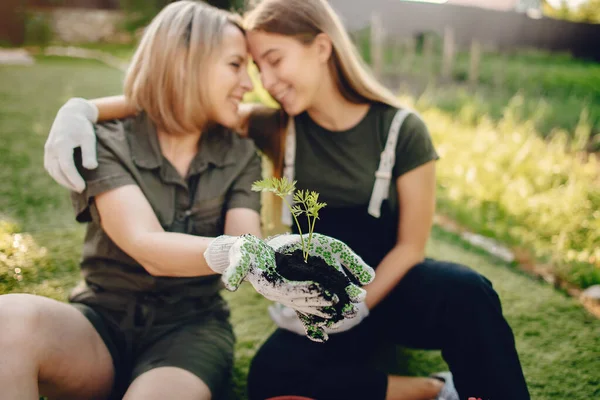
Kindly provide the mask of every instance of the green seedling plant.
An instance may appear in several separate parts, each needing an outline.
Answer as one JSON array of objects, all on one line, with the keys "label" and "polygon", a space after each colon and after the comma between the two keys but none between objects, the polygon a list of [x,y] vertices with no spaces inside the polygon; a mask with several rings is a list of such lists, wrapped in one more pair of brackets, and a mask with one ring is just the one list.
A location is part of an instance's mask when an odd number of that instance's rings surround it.
[{"label": "green seedling plant", "polygon": [[[304,261],[307,262],[314,229],[317,218],[318,219],[319,211],[326,206],[326,203],[318,202],[319,194],[314,191],[302,190],[296,191],[296,180],[290,182],[286,177],[279,178],[271,177],[253,183],[252,190],[259,192],[271,192],[281,198],[291,212],[299,232],[301,239],[301,243]],[[298,220],[303,214],[306,216],[308,223],[309,236],[306,242],[305,242],[300,224]],[[292,194],[294,205],[290,204],[287,199]]]}]

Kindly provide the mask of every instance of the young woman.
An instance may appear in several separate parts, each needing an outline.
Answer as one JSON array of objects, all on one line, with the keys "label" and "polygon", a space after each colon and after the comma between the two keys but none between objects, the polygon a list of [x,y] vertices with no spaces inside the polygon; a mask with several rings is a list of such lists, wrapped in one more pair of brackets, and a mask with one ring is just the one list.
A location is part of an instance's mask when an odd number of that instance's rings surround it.
[{"label": "young woman", "polygon": [[[128,100],[140,110],[137,116],[96,126],[97,146],[84,146],[75,158],[87,188],[71,197],[78,222],[88,222],[81,265],[84,281],[72,294],[68,304],[37,296],[20,294],[0,295],[0,318],[4,327],[0,335],[0,383],[3,400],[37,399],[40,394],[59,399],[215,399],[224,396],[232,364],[234,336],[228,319],[229,311],[219,293],[222,285],[233,291],[245,278],[264,296],[310,314],[332,304],[311,282],[289,282],[270,269],[268,281],[261,274],[275,265],[274,249],[260,239],[260,194],[251,191],[251,183],[261,178],[260,160],[253,143],[228,129],[238,125],[238,106],[244,94],[253,88],[247,72],[247,48],[243,28],[233,15],[201,3],[181,0],[166,7],[147,28],[127,73],[124,88]],[[70,100],[66,109],[81,109],[82,101]],[[89,153],[97,154],[97,161],[90,162]]]},{"label": "young woman", "polygon": [[[298,328],[298,319],[284,307],[271,307],[271,316],[280,327],[259,350],[251,367],[248,384],[250,397],[255,400],[289,394],[321,399],[409,399],[450,398],[435,380],[391,376],[370,367],[367,362],[377,342],[383,338],[403,346],[427,349],[440,349],[452,372],[460,398],[508,399],[521,400],[529,397],[511,329],[502,314],[500,301],[489,280],[465,266],[425,258],[425,245],[429,237],[435,205],[435,161],[438,157],[424,123],[418,116],[403,108],[392,94],[373,79],[364,67],[338,17],[325,0],[264,0],[246,16],[250,53],[259,68],[263,85],[281,106],[282,110],[273,110],[258,106],[243,110],[247,133],[274,162],[276,171],[298,181],[298,188],[318,191],[328,206],[321,211],[316,231],[337,238],[350,245],[369,265],[377,266],[377,277],[367,288],[368,293],[357,318],[338,331],[330,333],[329,341],[324,344],[309,341]],[[104,118],[134,112],[121,98],[96,102]],[[72,138],[73,146],[79,145],[77,136],[58,128],[59,136]],[[69,157],[63,157],[63,170],[68,172]],[[53,152],[62,147],[55,145],[46,150]]]},{"label": "young woman", "polygon": [[[377,266],[375,279],[367,288],[366,309],[370,310],[366,319],[353,329],[332,335],[326,346],[319,346],[296,334],[296,320],[277,307],[270,313],[280,327],[264,344],[254,359],[249,378],[249,391],[253,399],[288,393],[323,399],[408,399],[406,391],[398,390],[403,378],[386,375],[367,366],[370,348],[356,348],[355,344],[369,338],[374,345],[381,337],[404,346],[428,349],[440,349],[452,372],[460,398],[477,397],[488,399],[528,399],[529,395],[516,350],[512,332],[502,314],[500,301],[489,280],[464,266],[424,258],[424,253],[432,222],[435,200],[435,161],[437,156],[425,125],[419,117],[403,109],[396,99],[367,73],[337,15],[324,0],[264,0],[245,17],[251,54],[260,71],[263,85],[281,105],[284,112],[255,112],[249,123],[249,134],[263,147],[280,149],[274,156],[284,173],[295,178],[299,187],[318,191],[328,204],[319,217],[318,232],[338,238],[351,246],[370,265]],[[273,363],[284,350],[287,356],[285,366]]]}]

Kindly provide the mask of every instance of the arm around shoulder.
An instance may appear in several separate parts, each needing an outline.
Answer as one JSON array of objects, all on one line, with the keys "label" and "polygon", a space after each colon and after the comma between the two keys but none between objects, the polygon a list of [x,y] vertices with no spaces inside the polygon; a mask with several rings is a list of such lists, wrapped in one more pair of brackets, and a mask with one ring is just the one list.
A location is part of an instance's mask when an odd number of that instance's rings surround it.
[{"label": "arm around shoulder", "polygon": [[136,115],[138,111],[135,106],[128,102],[124,95],[119,95],[115,96],[106,97],[89,100],[98,110],[98,122],[107,121],[117,119],[122,119]]},{"label": "arm around shoulder", "polygon": [[97,167],[96,144],[96,139],[93,125],[99,121],[103,121],[123,118],[135,114],[135,110],[126,100],[123,95],[89,101],[81,98],[73,98],[66,102],[59,110],[51,128],[44,150],[44,167],[54,180],[64,187],[72,191],[81,192],[85,189],[85,182],[76,169],[73,157],[73,151],[77,148],[81,149],[83,166],[88,169],[93,169]]}]

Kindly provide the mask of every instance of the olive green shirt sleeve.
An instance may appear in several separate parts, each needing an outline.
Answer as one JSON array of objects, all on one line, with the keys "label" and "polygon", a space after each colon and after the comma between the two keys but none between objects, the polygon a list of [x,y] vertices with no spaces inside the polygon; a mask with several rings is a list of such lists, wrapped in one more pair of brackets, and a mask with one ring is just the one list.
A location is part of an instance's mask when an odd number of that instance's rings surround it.
[{"label": "olive green shirt sleeve", "polygon": [[242,172],[233,183],[228,193],[226,205],[225,206],[227,210],[235,208],[247,208],[252,209],[260,213],[261,209],[261,198],[260,193],[251,190],[252,185],[255,181],[260,180],[262,176],[261,159],[257,152],[254,150]]},{"label": "olive green shirt sleeve", "polygon": [[94,220],[99,221],[99,216],[94,203],[94,197],[102,193],[127,185],[138,185],[126,165],[124,159],[129,157],[121,122],[112,122],[97,127],[97,155],[98,167],[91,170],[85,169],[81,162],[81,154],[78,150],[75,155],[76,166],[86,183],[86,189],[81,193],[72,192],[71,198],[77,222],[90,222]]},{"label": "olive green shirt sleeve", "polygon": [[395,165],[393,169],[393,177],[397,178],[410,171],[430,161],[439,159],[427,127],[421,118],[417,115],[411,114],[406,119],[400,129],[396,150],[396,156]]}]

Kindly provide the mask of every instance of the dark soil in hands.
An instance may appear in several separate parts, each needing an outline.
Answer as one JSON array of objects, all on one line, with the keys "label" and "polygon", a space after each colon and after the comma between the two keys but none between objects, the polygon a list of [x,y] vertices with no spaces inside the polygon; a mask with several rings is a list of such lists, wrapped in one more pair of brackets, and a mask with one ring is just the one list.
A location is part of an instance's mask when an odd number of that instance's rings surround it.
[{"label": "dark soil in hands", "polygon": [[[275,253],[276,259],[277,270],[279,274],[287,279],[295,281],[312,281],[317,283],[324,289],[337,296],[339,301],[331,307],[325,310],[326,312],[333,307],[331,321],[336,322],[344,318],[342,311],[345,306],[350,303],[350,299],[345,289],[351,282],[349,278],[343,273],[328,265],[322,258],[310,255],[305,263],[301,248],[290,254]],[[326,320],[318,316],[310,315],[314,322],[323,322]],[[333,297],[325,295],[326,298],[330,299]]]}]

